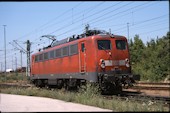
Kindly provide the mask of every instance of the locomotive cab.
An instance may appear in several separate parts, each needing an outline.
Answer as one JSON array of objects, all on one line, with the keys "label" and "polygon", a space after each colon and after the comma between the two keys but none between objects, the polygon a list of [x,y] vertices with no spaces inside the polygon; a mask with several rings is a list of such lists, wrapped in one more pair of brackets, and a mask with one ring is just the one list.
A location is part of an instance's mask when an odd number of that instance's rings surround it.
[{"label": "locomotive cab", "polygon": [[129,52],[127,40],[125,37],[121,36],[116,36],[104,35],[106,36],[101,36],[95,39],[94,41],[96,44],[96,56],[98,64],[97,68],[98,76],[98,81],[100,85],[100,87],[104,90],[109,90],[113,91],[114,89],[122,91],[122,85],[127,86],[132,86],[132,83],[134,83],[133,76],[131,73],[131,69],[130,62]]}]

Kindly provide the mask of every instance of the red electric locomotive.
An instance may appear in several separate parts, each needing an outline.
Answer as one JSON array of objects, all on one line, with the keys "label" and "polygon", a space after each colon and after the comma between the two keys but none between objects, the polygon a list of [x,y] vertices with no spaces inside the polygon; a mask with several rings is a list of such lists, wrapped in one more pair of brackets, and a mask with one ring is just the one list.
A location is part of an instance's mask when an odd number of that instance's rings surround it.
[{"label": "red electric locomotive", "polygon": [[100,87],[103,91],[107,91],[120,90],[122,89],[122,84],[130,84],[134,82],[133,77],[131,73],[131,68],[129,60],[129,53],[127,39],[123,36],[115,35],[98,30],[88,30],[87,32],[76,37],[75,36],[58,41],[54,42],[50,47],[32,55],[31,64],[31,77],[32,82],[36,84],[37,86],[54,85],[61,89],[64,85],[67,88],[72,87],[76,87],[87,82],[87,81],[91,82],[98,83]]}]

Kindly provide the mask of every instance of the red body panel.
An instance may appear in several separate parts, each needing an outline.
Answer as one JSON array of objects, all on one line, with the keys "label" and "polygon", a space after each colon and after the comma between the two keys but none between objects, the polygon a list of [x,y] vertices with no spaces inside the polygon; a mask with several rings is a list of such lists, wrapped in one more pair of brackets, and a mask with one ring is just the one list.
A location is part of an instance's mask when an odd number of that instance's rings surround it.
[{"label": "red body panel", "polygon": [[[40,75],[47,74],[64,74],[71,73],[90,72],[100,72],[101,70],[101,68],[99,64],[100,63],[100,59],[103,59],[108,61],[112,61],[112,65],[110,66],[106,66],[106,71],[112,71],[116,68],[118,68],[121,70],[129,70],[127,69],[129,68],[124,65],[119,65],[119,61],[122,61],[129,57],[128,44],[126,50],[120,50],[116,49],[115,39],[116,40],[124,40],[127,42],[126,38],[125,37],[121,37],[117,38],[116,37],[112,38],[108,35],[104,37],[103,36],[95,35],[96,36],[92,36],[80,39],[57,46],[50,48],[38,53],[32,55],[31,75],[35,75],[36,74]],[[74,43],[78,43],[78,54],[73,55],[60,58],[56,58],[54,59],[48,60],[41,62],[36,62],[34,61],[35,57],[35,55],[42,53],[62,47],[72,44],[76,44]],[[98,40],[110,40],[111,42],[111,50],[98,50],[97,41]],[[84,43],[85,47],[85,51],[83,53],[81,50],[81,44]],[[116,62],[116,66],[115,64]]]}]

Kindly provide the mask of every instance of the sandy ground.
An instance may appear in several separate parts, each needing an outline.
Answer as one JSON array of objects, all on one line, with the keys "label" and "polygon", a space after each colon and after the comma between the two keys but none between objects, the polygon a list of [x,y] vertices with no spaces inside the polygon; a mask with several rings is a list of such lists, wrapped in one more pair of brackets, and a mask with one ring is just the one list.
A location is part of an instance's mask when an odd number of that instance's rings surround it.
[{"label": "sandy ground", "polygon": [[63,101],[54,99],[40,97],[24,96],[19,95],[3,94],[1,92],[0,97],[0,111],[3,112],[105,112],[103,111],[110,112],[108,111],[112,112],[112,110],[97,108],[99,107],[94,107],[85,105],[68,102]]}]

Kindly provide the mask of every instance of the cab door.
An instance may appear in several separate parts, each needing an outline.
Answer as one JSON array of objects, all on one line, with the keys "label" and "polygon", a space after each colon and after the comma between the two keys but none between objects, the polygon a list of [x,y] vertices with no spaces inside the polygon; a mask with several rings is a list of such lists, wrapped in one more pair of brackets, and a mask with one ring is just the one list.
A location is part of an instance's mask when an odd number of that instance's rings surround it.
[{"label": "cab door", "polygon": [[80,46],[79,53],[79,69],[80,73],[86,72],[86,45],[85,41],[83,41],[79,43],[79,48]]}]

